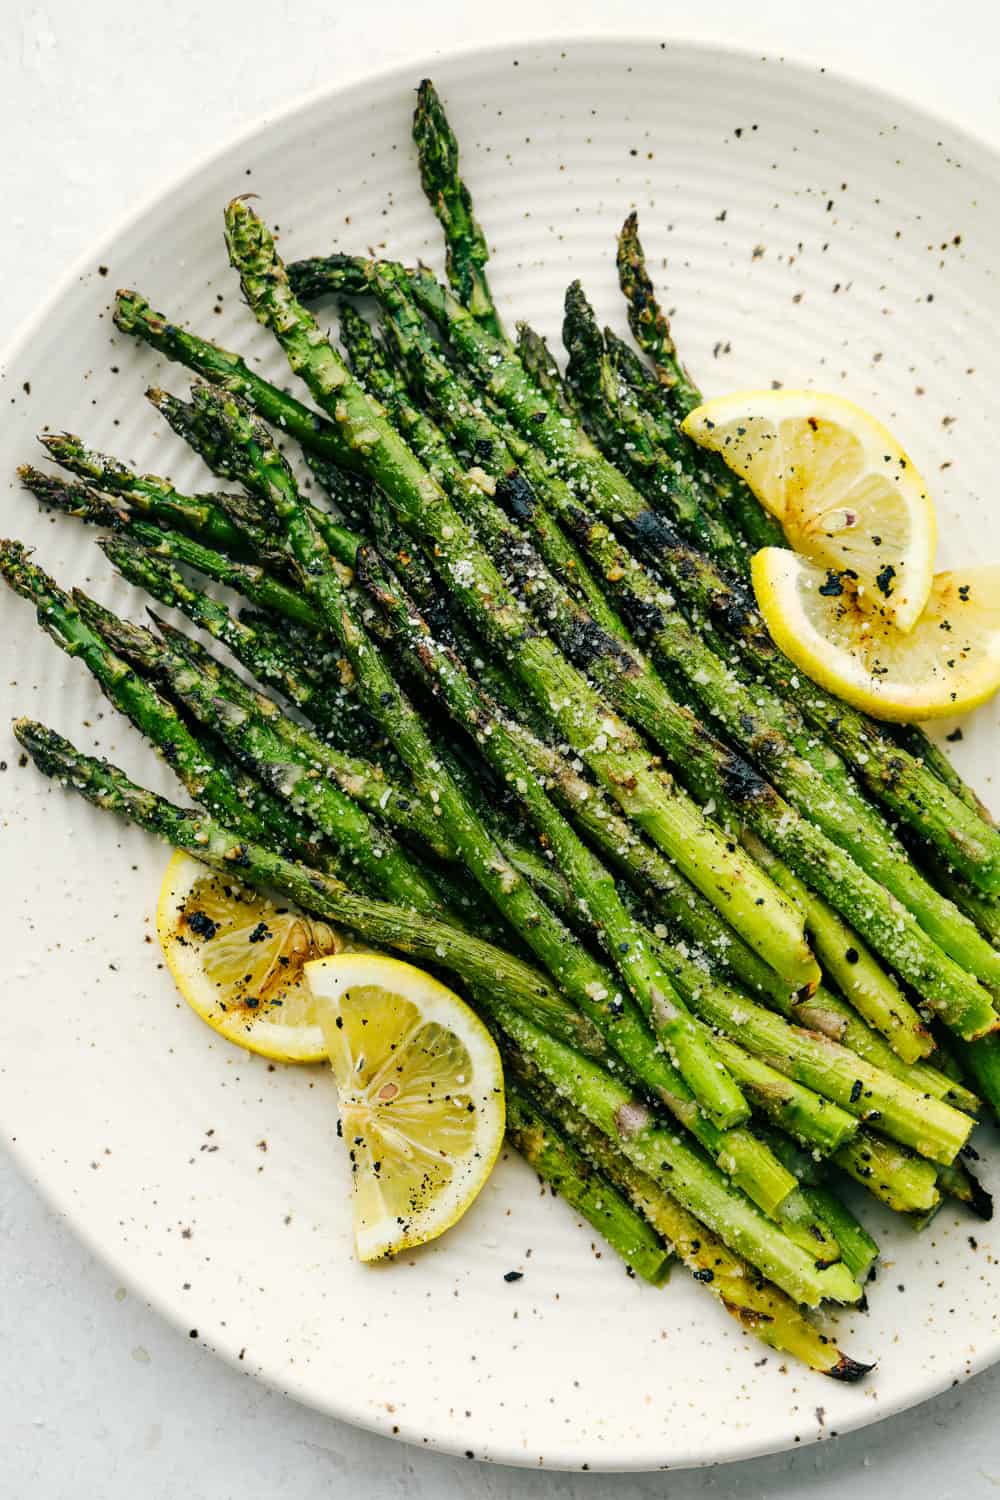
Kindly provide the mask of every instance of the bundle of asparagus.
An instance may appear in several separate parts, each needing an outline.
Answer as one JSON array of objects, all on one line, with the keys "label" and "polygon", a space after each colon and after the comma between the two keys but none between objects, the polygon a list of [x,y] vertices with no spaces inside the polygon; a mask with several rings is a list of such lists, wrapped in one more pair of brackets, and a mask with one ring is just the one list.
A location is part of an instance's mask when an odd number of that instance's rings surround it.
[{"label": "bundle of asparagus", "polygon": [[[457,143],[430,82],[420,85],[414,130],[423,186],[444,230],[450,291],[424,269],[338,254],[285,266],[263,221],[239,198],[225,210],[226,246],[252,312],[275,336],[316,405],[287,394],[232,353],[177,326],[134,291],[117,294],[116,325],[198,375],[188,400],[151,390],[152,403],[228,488],[189,497],[64,433],[41,438],[69,479],[25,466],[20,477],[43,504],[104,528],[99,544],[114,569],[226,648],[257,682],[248,682],[200,641],[153,614],[154,629],[127,621],[47,576],[17,541],[0,544],[0,570],[59,647],[84,661],[107,695],[167,759],[196,805],[178,808],[39,724],[18,720],[14,733],[42,771],[214,867],[451,975],[496,1035],[508,1077],[509,1137],[538,1173],[606,1236],[631,1271],[658,1285],[672,1251],[757,1338],[842,1381],[865,1374],[802,1309],[861,1303],[879,1248],[836,1192],[845,1175],[920,1228],[948,1195],[987,1217],[992,1203],[965,1163],[981,1097],[999,1111],[1000,833],[945,757],[914,728],[891,732],[798,678],[764,631],[745,580],[750,552],[783,539],[748,489],[678,430],[700,395],[681,363],[646,270],[633,214],[619,236],[618,271],[639,353],[598,325],[578,283],[566,295],[567,376],[530,328],[508,339],[488,288],[486,240],[459,172]],[[305,304],[329,292],[376,299],[377,331],[345,302],[338,351]],[[298,482],[274,432],[309,464],[310,493]],[[202,583],[227,587],[251,607],[236,612]]]}]

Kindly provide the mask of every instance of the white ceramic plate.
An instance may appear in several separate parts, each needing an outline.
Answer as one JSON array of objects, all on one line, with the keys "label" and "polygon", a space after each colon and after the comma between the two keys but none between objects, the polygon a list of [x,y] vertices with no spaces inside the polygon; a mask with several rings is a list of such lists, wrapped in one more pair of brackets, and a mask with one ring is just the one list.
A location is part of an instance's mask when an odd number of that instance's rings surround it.
[{"label": "white ceramic plate", "polygon": [[[845,1431],[926,1398],[1000,1356],[1000,1281],[990,1228],[946,1210],[920,1239],[871,1211],[886,1257],[869,1313],[841,1319],[842,1344],[880,1367],[864,1385],[843,1387],[784,1363],[747,1337],[681,1272],[664,1292],[633,1282],[516,1159],[505,1161],[460,1227],[424,1253],[373,1271],[352,1261],[345,1159],[335,1139],[335,1096],[319,1071],[274,1068],[215,1039],[177,999],[154,946],[151,918],[166,851],[41,780],[3,730],[0,944],[7,981],[0,1017],[0,1112],[21,1163],[90,1244],[171,1319],[244,1369],[333,1414],[409,1440],[481,1458],[553,1467],[646,1468],[730,1460]],[[557,335],[563,286],[579,274],[607,319],[624,326],[613,270],[614,232],[636,204],[651,264],[673,309],[681,349],[709,393],[772,381],[846,392],[893,424],[936,490],[945,561],[1000,556],[995,500],[1000,163],[986,148],[903,104],[813,69],[711,49],[643,43],[539,44],[434,63],[434,73],[461,135],[467,174],[496,252],[491,274],[502,308]],[[221,207],[235,193],[254,189],[288,256],[375,244],[439,262],[439,233],[418,188],[408,131],[417,71],[407,69],[314,101],[248,135],[156,200],[94,254],[27,330],[5,366],[2,472],[37,454],[32,431],[49,422],[187,485],[207,482],[140,397],[152,379],[182,390],[185,377],[113,333],[107,306],[114,286],[135,285],[172,316],[260,356],[268,373],[287,373],[242,306],[221,245]],[[32,713],[168,791],[170,782],[137,736],[34,626],[28,606],[2,591],[3,717]],[[84,527],[45,518],[12,483],[4,529],[30,540],[56,574],[135,614],[142,603],[111,575]],[[988,793],[997,715],[989,709],[967,726],[956,756]]]}]

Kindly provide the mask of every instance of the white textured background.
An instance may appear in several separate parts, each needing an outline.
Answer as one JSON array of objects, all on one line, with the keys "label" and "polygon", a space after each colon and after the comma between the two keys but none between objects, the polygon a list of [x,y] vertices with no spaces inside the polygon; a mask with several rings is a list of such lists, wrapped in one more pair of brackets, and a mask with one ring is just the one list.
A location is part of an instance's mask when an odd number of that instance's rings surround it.
[{"label": "white textured background", "polygon": [[[701,37],[817,61],[916,99],[1000,144],[1000,13],[993,0],[846,0],[823,8],[813,0],[719,0],[698,10],[678,0],[632,0],[627,10],[596,0],[507,0],[492,6],[459,0],[391,0],[347,6],[340,0],[176,0],[169,6],[137,6],[134,0],[5,0],[0,55],[0,139],[3,143],[6,236],[0,243],[0,341],[4,342],[61,271],[131,206],[228,136],[299,95],[395,63],[495,40],[592,33]],[[1000,1369],[904,1417],[829,1444],[729,1468],[663,1477],[556,1476],[475,1466],[406,1448],[305,1411],[224,1367],[125,1293],[5,1160],[0,1160],[0,1497],[45,1500],[94,1495],[104,1500],[271,1500],[287,1485],[299,1500],[365,1494],[370,1500],[535,1497],[540,1500],[709,1495],[785,1500],[805,1494],[867,1500],[906,1491],[915,1500],[979,1500],[1000,1490],[1000,1439],[996,1419]],[[31,1003],[7,990],[2,1003]]]}]

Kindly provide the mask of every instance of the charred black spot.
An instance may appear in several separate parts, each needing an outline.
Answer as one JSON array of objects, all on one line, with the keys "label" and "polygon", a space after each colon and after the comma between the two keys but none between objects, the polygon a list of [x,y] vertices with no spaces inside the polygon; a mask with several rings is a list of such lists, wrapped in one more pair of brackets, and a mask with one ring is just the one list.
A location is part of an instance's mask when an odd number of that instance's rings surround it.
[{"label": "charred black spot", "polygon": [[482,438],[475,441],[473,449],[473,455],[478,463],[485,465],[491,461],[494,453],[494,444],[492,440]]},{"label": "charred black spot", "polygon": [[567,655],[578,665],[586,666],[603,658],[613,658],[626,668],[631,667],[631,660],[619,642],[588,616],[581,614],[574,619],[562,636],[562,645]]},{"label": "charred black spot", "polygon": [[767,802],[775,800],[775,794],[771,786],[751,765],[736,754],[728,754],[720,767],[726,796],[738,806]]},{"label": "charred black spot", "polygon": [[515,470],[503,475],[496,484],[495,498],[519,521],[530,521],[533,515],[535,506],[535,498],[532,488],[520,473]]},{"label": "charred black spot", "polygon": [[658,558],[671,549],[682,545],[678,534],[663,515],[653,510],[645,510],[623,523],[622,532],[629,541],[633,541],[649,555]]},{"label": "charred black spot", "polygon": [[818,588],[818,593],[825,597],[837,597],[843,594],[843,573],[834,569],[828,569],[825,582]]},{"label": "charred black spot", "polygon": [[622,611],[628,623],[640,638],[652,638],[663,625],[662,611],[651,601],[643,599],[626,589],[618,598]]}]

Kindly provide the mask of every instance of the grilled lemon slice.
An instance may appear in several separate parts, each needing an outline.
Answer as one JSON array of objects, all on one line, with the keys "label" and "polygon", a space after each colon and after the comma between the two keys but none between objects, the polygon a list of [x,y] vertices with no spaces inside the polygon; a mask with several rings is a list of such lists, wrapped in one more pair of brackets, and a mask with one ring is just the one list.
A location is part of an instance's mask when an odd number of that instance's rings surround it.
[{"label": "grilled lemon slice", "polygon": [[687,416],[682,429],[699,444],[720,453],[729,467],[744,479],[764,506],[779,519],[792,548],[826,567],[851,571],[862,599],[869,597],[902,632],[912,629],[923,612],[930,592],[936,546],[935,511],[919,472],[888,430],[868,413],[842,397],[805,390],[742,392],[705,403]]},{"label": "grilled lemon slice", "polygon": [[467,1211],[486,1181],[501,1146],[505,1121],[503,1078],[498,1050],[485,1026],[462,1000],[432,977],[407,963],[375,953],[348,953],[307,963],[305,970],[323,1030],[339,1096],[342,1132],[351,1159],[356,1247],[361,1261],[372,1261],[424,1243],[443,1233]]},{"label": "grilled lemon slice", "polygon": [[881,719],[911,722],[967,712],[985,702],[1000,688],[1000,564],[941,572],[934,577],[926,609],[908,634],[902,633],[859,598],[850,579],[834,570],[821,568],[785,549],[765,548],[752,561],[753,584],[761,613],[776,644],[805,674],[851,704]]}]

